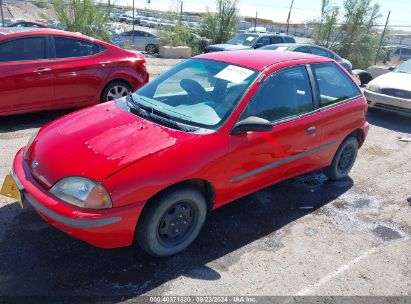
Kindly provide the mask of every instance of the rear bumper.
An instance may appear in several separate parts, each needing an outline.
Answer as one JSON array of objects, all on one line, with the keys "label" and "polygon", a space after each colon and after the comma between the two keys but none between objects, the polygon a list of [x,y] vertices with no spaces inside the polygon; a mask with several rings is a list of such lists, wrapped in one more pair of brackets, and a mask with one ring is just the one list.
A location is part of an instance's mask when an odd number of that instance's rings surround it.
[{"label": "rear bumper", "polygon": [[52,195],[35,181],[31,175],[27,165],[23,159],[23,148],[16,155],[13,166],[13,178],[21,191],[24,203],[30,204],[44,220],[55,227],[72,236],[95,246],[103,248],[114,248],[132,245],[137,220],[142,210],[143,204],[133,204],[128,206],[117,208],[97,210],[89,209],[84,209],[71,205],[60,200]]},{"label": "rear bumper", "polygon": [[368,104],[369,108],[375,108],[384,110],[401,114],[411,116],[411,100],[387,95],[374,92],[370,91],[366,89],[364,92],[364,96],[366,97]]}]

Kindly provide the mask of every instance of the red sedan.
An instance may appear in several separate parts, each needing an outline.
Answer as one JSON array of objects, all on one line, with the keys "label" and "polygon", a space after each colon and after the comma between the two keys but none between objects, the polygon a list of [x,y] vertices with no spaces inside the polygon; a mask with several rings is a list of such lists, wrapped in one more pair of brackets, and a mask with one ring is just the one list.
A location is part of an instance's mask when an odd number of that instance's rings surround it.
[{"label": "red sedan", "polygon": [[23,28],[0,28],[0,115],[8,115],[39,111],[90,106],[100,102],[113,100],[126,95],[145,84],[148,80],[145,60],[142,54],[130,52],[105,42],[88,37],[78,33],[73,33],[44,28],[35,29]]},{"label": "red sedan", "polygon": [[17,198],[24,204],[30,204],[49,223],[67,233],[96,246],[108,248],[131,245],[136,242],[148,253],[155,256],[168,256],[183,250],[195,239],[204,223],[207,211],[217,208],[255,191],[298,175],[323,168],[330,179],[337,180],[347,176],[355,161],[358,149],[364,141],[368,131],[366,119],[367,103],[360,90],[346,71],[333,60],[307,54],[269,51],[261,52],[249,51],[232,51],[205,54],[185,61],[169,70],[130,96],[73,113],[57,120],[42,128],[15,157],[12,174],[6,178],[2,193]]}]

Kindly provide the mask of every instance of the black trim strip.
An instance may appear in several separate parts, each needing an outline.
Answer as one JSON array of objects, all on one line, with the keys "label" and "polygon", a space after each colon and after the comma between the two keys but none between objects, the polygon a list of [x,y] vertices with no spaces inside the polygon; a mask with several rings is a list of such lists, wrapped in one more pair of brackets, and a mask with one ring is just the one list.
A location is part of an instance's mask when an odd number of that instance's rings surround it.
[{"label": "black trim strip", "polygon": [[308,150],[299,154],[294,155],[280,160],[275,162],[258,168],[247,172],[231,179],[230,179],[229,183],[233,183],[249,177],[263,172],[280,166],[287,163],[291,162],[320,151],[330,147],[336,144],[336,142],[334,141],[324,145]]},{"label": "black trim strip", "polygon": [[99,219],[87,220],[78,220],[65,217],[58,214],[48,209],[36,201],[32,196],[27,193],[24,193],[24,199],[30,203],[36,210],[56,221],[65,225],[77,228],[92,228],[104,226],[112,224],[120,221],[123,219],[120,217],[115,217]]}]

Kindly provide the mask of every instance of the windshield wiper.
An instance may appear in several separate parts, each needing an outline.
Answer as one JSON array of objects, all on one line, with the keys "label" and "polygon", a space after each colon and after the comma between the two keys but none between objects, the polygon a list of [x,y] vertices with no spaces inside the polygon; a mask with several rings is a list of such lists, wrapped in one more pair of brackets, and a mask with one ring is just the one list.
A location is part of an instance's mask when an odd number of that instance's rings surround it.
[{"label": "windshield wiper", "polygon": [[129,102],[130,108],[137,112],[136,114],[155,121],[160,122],[162,124],[172,128],[181,130],[187,132],[193,132],[199,128],[194,127],[190,127],[172,120],[171,116],[168,115],[151,107],[144,106],[139,103],[133,97],[130,92],[129,98]]},{"label": "windshield wiper", "polygon": [[136,101],[134,99],[132,96],[132,93],[130,92],[126,99],[127,103],[130,108],[131,112],[133,112],[138,115],[143,117],[146,118],[149,116],[146,110],[142,108],[140,104]]}]

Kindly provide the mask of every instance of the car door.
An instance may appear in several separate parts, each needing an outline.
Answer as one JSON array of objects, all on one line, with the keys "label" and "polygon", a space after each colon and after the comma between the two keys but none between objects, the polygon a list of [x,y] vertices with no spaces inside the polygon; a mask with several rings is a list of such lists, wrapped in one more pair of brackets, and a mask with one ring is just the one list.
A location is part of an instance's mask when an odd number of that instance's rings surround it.
[{"label": "car door", "polygon": [[317,116],[310,82],[310,78],[305,65],[283,69],[273,73],[266,79],[240,116],[239,120],[252,116],[260,117],[271,122],[273,126],[271,132],[250,132],[243,134],[230,136],[230,162],[227,162],[227,169],[230,175],[229,183],[233,191],[238,197],[266,186],[278,181],[319,168],[318,151],[325,148],[320,146],[320,131],[317,125]]},{"label": "car door", "polygon": [[49,58],[50,50],[48,36],[27,36],[25,37],[17,38],[6,40],[0,43],[0,113],[15,113],[28,111],[45,109],[54,103],[53,76],[51,73],[51,64]]},{"label": "car door", "polygon": [[101,94],[101,90],[115,62],[111,62],[110,58],[104,56],[105,47],[96,43],[77,38],[58,36],[52,36],[51,39],[53,47],[52,51],[54,59],[52,68],[55,79],[55,85],[56,105],[63,107],[76,106],[74,105],[85,106],[97,102]]},{"label": "car door", "polygon": [[254,46],[254,48],[259,48],[263,46],[271,44],[271,41],[269,36],[263,36],[259,38],[256,42]]}]

